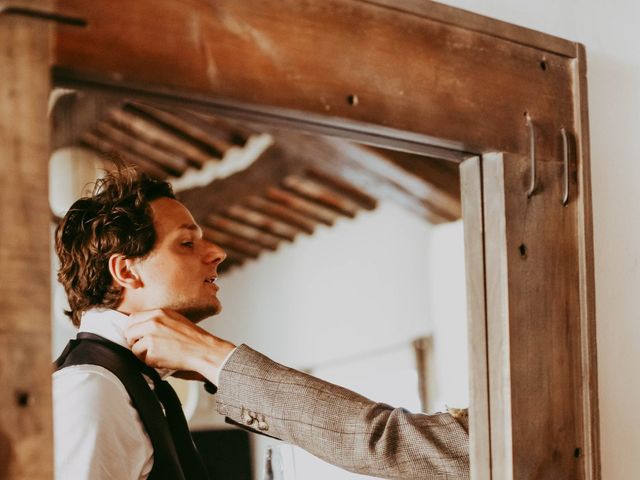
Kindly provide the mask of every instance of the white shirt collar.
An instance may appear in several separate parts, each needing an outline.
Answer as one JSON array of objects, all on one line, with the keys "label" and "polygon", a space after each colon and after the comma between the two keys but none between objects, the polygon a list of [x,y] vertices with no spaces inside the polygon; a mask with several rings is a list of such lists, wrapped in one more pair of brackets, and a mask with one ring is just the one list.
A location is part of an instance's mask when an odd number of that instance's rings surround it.
[{"label": "white shirt collar", "polygon": [[[130,347],[127,341],[124,333],[131,321],[129,315],[110,309],[96,308],[85,311],[82,316],[80,326],[78,330],[79,333],[84,332],[98,335],[130,350]],[[174,370],[156,369],[163,380],[174,372]]]},{"label": "white shirt collar", "polygon": [[81,332],[96,334],[128,349],[130,349],[124,333],[130,322],[130,317],[127,315],[112,309],[102,309],[96,308],[84,312],[81,318],[80,326],[78,331]]}]

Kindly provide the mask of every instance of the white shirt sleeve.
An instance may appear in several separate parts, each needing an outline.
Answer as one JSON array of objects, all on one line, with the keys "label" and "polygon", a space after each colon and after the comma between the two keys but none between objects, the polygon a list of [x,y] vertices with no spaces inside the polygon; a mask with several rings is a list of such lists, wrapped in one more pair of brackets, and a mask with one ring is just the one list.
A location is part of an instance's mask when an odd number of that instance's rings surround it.
[{"label": "white shirt sleeve", "polygon": [[55,474],[56,480],[146,480],[153,466],[153,449],[149,438],[124,386],[114,374],[102,367],[91,365],[70,366],[54,373],[53,382]]},{"label": "white shirt sleeve", "polygon": [[218,386],[219,384],[220,373],[223,369],[229,359],[233,354],[236,351],[237,347],[235,348],[229,352],[221,364],[219,370],[218,368],[217,375],[215,385]]}]

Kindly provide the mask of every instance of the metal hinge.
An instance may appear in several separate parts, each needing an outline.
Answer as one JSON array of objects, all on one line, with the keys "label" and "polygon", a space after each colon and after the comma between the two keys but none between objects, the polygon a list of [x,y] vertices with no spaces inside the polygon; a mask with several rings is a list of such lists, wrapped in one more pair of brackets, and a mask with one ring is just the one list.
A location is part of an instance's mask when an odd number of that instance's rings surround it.
[{"label": "metal hinge", "polygon": [[53,11],[49,11],[37,8],[0,3],[0,16],[7,15],[23,16],[27,17],[40,19],[48,21],[52,21],[60,24],[81,27],[85,27],[89,24],[85,19]]}]

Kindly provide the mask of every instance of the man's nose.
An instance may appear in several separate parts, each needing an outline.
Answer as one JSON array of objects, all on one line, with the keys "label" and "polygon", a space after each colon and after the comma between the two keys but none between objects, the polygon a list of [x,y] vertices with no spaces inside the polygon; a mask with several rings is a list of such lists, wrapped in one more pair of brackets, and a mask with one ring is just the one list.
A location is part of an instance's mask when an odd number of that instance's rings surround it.
[{"label": "man's nose", "polygon": [[206,242],[207,250],[205,259],[206,263],[210,263],[218,265],[223,262],[226,258],[226,252],[222,248],[215,244],[211,242]]}]

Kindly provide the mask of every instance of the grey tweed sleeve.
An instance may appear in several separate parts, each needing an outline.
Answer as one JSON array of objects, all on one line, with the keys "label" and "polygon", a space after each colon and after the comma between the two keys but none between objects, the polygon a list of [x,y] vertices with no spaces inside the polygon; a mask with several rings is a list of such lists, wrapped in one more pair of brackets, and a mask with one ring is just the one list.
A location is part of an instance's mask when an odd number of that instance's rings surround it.
[{"label": "grey tweed sleeve", "polygon": [[468,448],[468,424],[465,418],[457,419],[447,413],[431,415],[410,412],[404,409],[374,402],[356,393],[279,364],[245,345],[240,345],[228,360],[220,374],[217,397],[217,410],[232,420],[252,429],[281,439],[304,449],[328,462],[353,472],[392,479],[446,480],[470,478]]}]

